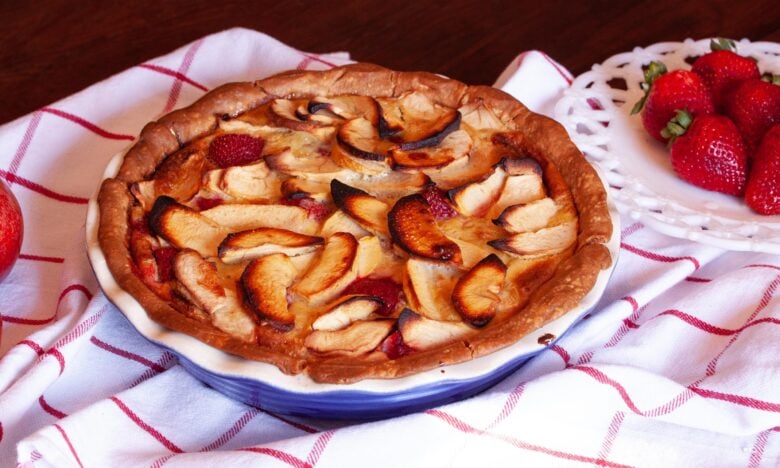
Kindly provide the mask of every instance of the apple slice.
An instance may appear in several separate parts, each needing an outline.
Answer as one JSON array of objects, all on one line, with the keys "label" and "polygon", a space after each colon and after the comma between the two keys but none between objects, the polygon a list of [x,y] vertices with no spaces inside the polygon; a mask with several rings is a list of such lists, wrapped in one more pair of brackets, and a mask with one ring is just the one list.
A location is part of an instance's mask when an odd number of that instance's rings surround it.
[{"label": "apple slice", "polygon": [[251,165],[241,166],[234,166],[224,169],[217,169],[209,171],[203,176],[203,188],[213,193],[225,195],[229,198],[241,200],[259,201],[277,199],[280,195],[280,183],[275,174],[271,173],[267,165],[263,161]]},{"label": "apple slice", "polygon": [[190,146],[173,153],[164,160],[155,171],[153,180],[141,181],[135,183],[130,186],[131,192],[146,210],[150,209],[158,197],[167,196],[179,200],[189,200],[199,191],[201,180],[201,174],[205,164],[205,151],[201,150],[199,146]]},{"label": "apple slice", "polygon": [[400,315],[397,321],[398,327],[404,342],[406,345],[416,350],[425,350],[449,343],[473,334],[475,330],[462,322],[440,321],[427,318],[422,316],[407,308]]},{"label": "apple slice", "polygon": [[241,276],[240,283],[243,289],[247,304],[260,318],[268,321],[272,326],[283,331],[287,331],[294,327],[295,321],[295,315],[288,309],[287,290],[292,284],[298,272],[289,258],[285,254],[277,253],[258,258],[249,263]]},{"label": "apple slice", "polygon": [[458,109],[462,115],[462,123],[476,130],[494,130],[504,131],[509,129],[506,124],[496,115],[494,111],[485,105],[483,99],[479,98],[464,105]]},{"label": "apple slice", "polygon": [[327,202],[329,198],[330,185],[329,182],[294,177],[285,180],[281,183],[280,188],[282,195],[289,199],[291,199],[303,196],[307,196],[318,202]]},{"label": "apple slice", "polygon": [[454,205],[459,212],[467,216],[483,216],[498,199],[505,184],[507,177],[507,173],[501,165],[496,165],[491,172],[480,179],[450,190],[448,194]]},{"label": "apple slice", "polygon": [[[289,227],[302,234],[312,235],[319,231],[320,223],[316,219],[309,217],[307,211],[302,207],[278,204],[268,205],[240,204],[223,204],[200,212],[202,216],[232,232],[242,231],[264,227],[269,227],[285,229]],[[225,237],[226,231],[220,241]]]},{"label": "apple slice", "polygon": [[395,170],[416,170],[436,168],[441,168],[450,164],[457,160],[468,156],[472,147],[472,139],[466,131],[462,130],[458,130],[451,133],[444,138],[438,146],[410,151],[405,151],[400,148],[395,148],[390,150],[390,156],[393,160],[395,164]]},{"label": "apple slice", "polygon": [[496,220],[492,221],[497,225],[505,229],[511,233],[518,233],[538,230],[546,226],[553,217],[558,212],[558,207],[553,199],[546,197],[526,204],[513,205],[506,208]]},{"label": "apple slice", "polygon": [[545,256],[559,253],[570,247],[576,242],[577,236],[577,221],[575,220],[554,226],[542,229],[532,232],[524,232],[515,234],[506,238],[489,241],[488,244],[495,248],[518,256],[535,257]]},{"label": "apple slice", "polygon": [[213,257],[217,255],[217,250],[221,240],[229,233],[226,228],[190,208],[180,204],[170,197],[162,196],[155,201],[149,215],[149,226],[154,233],[167,241],[172,245],[180,249],[188,248],[197,251],[202,257]]},{"label": "apple slice", "polygon": [[365,174],[379,174],[391,171],[390,161],[386,153],[389,148],[389,144],[384,144],[379,138],[376,127],[365,118],[357,118],[349,121],[342,125],[336,134],[336,139],[332,148],[332,159],[337,165]]},{"label": "apple slice", "polygon": [[338,232],[346,232],[351,234],[356,238],[360,238],[369,234],[361,225],[354,221],[352,217],[340,210],[336,210],[326,219],[319,234],[324,237],[328,237]]},{"label": "apple slice", "polygon": [[327,239],[318,257],[297,284],[293,287],[294,292],[299,293],[313,302],[313,298],[318,298],[325,302],[334,297],[354,279],[356,273],[353,269],[358,249],[358,241],[350,233],[338,232]]},{"label": "apple slice", "polygon": [[492,210],[493,213],[500,213],[509,206],[528,203],[539,199],[546,198],[541,166],[533,159],[528,157],[519,159],[503,159],[500,164],[504,169],[508,176],[502,190],[499,198]]},{"label": "apple slice", "polygon": [[430,180],[423,172],[402,172],[393,170],[392,172],[375,175],[371,175],[359,174],[348,170],[346,174],[337,176],[339,180],[355,188],[362,190],[378,198],[385,198],[396,199],[422,190]]},{"label": "apple slice", "polygon": [[301,234],[284,229],[265,227],[229,234],[219,246],[218,251],[219,258],[225,263],[230,264],[238,263],[276,253],[281,253],[291,257],[313,252],[323,244],[323,238]]},{"label": "apple slice", "polygon": [[403,280],[403,289],[409,305],[423,315],[431,319],[449,321],[458,320],[459,316],[451,301],[451,294],[460,274],[458,269],[448,265],[411,258],[405,264]]},{"label": "apple slice", "polygon": [[316,152],[308,154],[304,156],[296,156],[290,149],[286,149],[277,153],[266,156],[265,161],[269,168],[276,171],[296,177],[300,177],[308,180],[329,182],[333,178],[348,172],[331,160],[328,154]]},{"label": "apple slice", "polygon": [[227,290],[220,285],[217,270],[214,264],[205,260],[194,250],[186,249],[179,252],[173,259],[173,267],[174,273],[179,282],[185,289],[189,298],[193,300],[198,307],[208,312],[214,325],[222,331],[246,341],[252,341],[254,337],[254,322],[241,306],[232,291]]},{"label": "apple slice", "polygon": [[452,292],[452,303],[463,320],[476,327],[483,327],[494,318],[500,299],[499,295],[502,289],[506,277],[507,267],[496,254],[491,254],[482,260],[458,280]]},{"label": "apple slice", "polygon": [[381,319],[380,320],[360,321],[354,322],[346,328],[334,331],[326,330],[315,330],[307,336],[304,342],[305,346],[312,351],[321,354],[331,354],[353,356],[368,353],[376,349],[387,335],[393,330],[395,320]]},{"label": "apple slice", "polygon": [[269,106],[273,121],[276,125],[299,131],[310,131],[315,129],[324,125],[324,124],[313,119],[302,119],[299,115],[298,110],[299,104],[292,100],[286,99],[273,99]]},{"label": "apple slice", "polygon": [[316,97],[310,100],[307,109],[309,113],[315,115],[324,112],[335,115],[346,120],[351,120],[359,118],[363,118],[369,121],[372,125],[377,126],[380,112],[379,103],[373,98],[368,96],[354,95],[343,95],[334,97]]},{"label": "apple slice", "polygon": [[410,151],[426,147],[438,145],[447,135],[459,128],[461,116],[458,111],[438,105],[423,93],[414,91],[406,94],[395,100],[379,100],[382,112],[379,124],[380,134],[383,138],[391,137],[393,141],[397,142],[401,150]]},{"label": "apple slice", "polygon": [[430,207],[424,197],[419,194],[414,194],[399,199],[387,215],[389,232],[394,242],[402,249],[412,255],[433,260],[458,264],[462,263],[461,253],[458,245],[444,235],[438,227]]},{"label": "apple slice", "polygon": [[337,207],[356,221],[363,227],[369,231],[378,235],[388,236],[387,225],[387,215],[389,208],[387,204],[363,191],[342,183],[337,179],[333,179],[330,186],[332,199]]},{"label": "apple slice", "polygon": [[313,330],[339,330],[358,320],[364,320],[384,306],[384,301],[380,298],[376,296],[354,295],[350,295],[338,299],[335,303],[326,307],[326,312],[315,320],[312,325]]}]

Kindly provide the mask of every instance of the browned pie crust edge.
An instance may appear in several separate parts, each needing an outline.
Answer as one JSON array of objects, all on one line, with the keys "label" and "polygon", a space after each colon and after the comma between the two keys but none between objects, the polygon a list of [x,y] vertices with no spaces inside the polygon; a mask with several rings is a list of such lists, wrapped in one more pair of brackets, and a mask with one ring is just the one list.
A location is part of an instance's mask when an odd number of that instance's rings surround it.
[{"label": "browned pie crust edge", "polygon": [[[600,271],[613,262],[606,245],[612,234],[612,225],[603,186],[594,170],[570,140],[563,127],[549,118],[530,112],[526,107],[504,92],[486,86],[471,86],[427,72],[398,72],[370,64],[355,64],[324,71],[290,71],[251,83],[230,83],[215,89],[190,106],[173,112],[145,126],[137,142],[126,154],[117,175],[104,181],[99,192],[100,219],[98,237],[109,268],[116,282],[142,305],[152,319],[169,328],[187,334],[229,353],[274,364],[287,373],[307,372],[316,382],[347,383],[367,378],[392,378],[471,359],[507,346],[572,309],[592,288]],[[570,191],[579,216],[578,245],[573,255],[561,263],[552,277],[534,292],[528,305],[513,316],[470,337],[436,349],[413,353],[395,360],[381,359],[375,353],[362,358],[300,358],[275,349],[241,341],[211,326],[184,316],[155,294],[133,273],[128,244],[128,212],[132,202],[129,185],[149,177],[164,158],[189,142],[213,131],[221,118],[237,116],[278,97],[288,98],[346,94],[363,94],[378,97],[394,97],[411,90],[424,91],[435,101],[454,108],[478,99],[485,100],[504,122],[518,131],[500,135],[500,143],[548,160],[558,168]]]}]

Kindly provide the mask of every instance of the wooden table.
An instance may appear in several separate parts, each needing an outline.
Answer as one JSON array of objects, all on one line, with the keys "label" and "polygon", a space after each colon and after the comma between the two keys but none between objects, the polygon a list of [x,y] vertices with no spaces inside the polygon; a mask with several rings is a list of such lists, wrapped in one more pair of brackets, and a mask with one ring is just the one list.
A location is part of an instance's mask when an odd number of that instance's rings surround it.
[{"label": "wooden table", "polygon": [[14,119],[64,97],[120,71],[163,54],[204,35],[237,26],[259,30],[299,49],[312,52],[349,51],[355,60],[372,62],[402,70],[426,70],[441,73],[471,84],[491,84],[511,59],[523,50],[537,49],[545,51],[577,75],[616,53],[657,42],[718,36],[780,42],[780,9],[776,0],[754,0],[742,2],[730,0],[690,1],[668,0],[631,1],[473,1],[463,0],[402,2],[389,0],[304,1],[300,0],[243,2],[218,0],[104,2],[97,0],[55,0],[35,2],[0,0],[0,123]]}]

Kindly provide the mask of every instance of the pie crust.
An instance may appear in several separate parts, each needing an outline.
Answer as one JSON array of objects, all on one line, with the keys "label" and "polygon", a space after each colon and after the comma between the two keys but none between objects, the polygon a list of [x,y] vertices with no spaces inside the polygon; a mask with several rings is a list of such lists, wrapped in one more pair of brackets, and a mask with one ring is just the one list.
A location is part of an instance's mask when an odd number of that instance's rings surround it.
[{"label": "pie crust", "polygon": [[[153,320],[231,354],[276,365],[287,374],[305,373],[317,382],[348,383],[367,378],[394,378],[475,358],[507,346],[574,308],[595,284],[598,273],[613,263],[607,244],[613,232],[603,183],[557,122],[534,113],[506,93],[486,86],[471,86],[426,72],[398,72],[370,64],[355,64],[324,71],[290,71],[254,82],[227,84],[213,90],[187,108],[177,110],[144,127],[136,143],[126,153],[116,176],[103,181],[98,197],[100,216],[98,238],[109,268],[117,283],[140,303]],[[177,293],[175,300],[143,280],[131,246],[134,214],[141,210],[148,216],[151,206],[140,208],[136,185],[159,177],[163,167],[187,163],[183,153],[235,125],[245,125],[254,111],[264,113],[277,99],[298,103],[313,99],[357,95],[394,103],[411,94],[420,95],[443,110],[483,109],[498,128],[476,129],[473,119],[459,117],[460,128],[467,128],[473,138],[482,135],[481,146],[474,146],[468,155],[467,167],[481,165],[477,149],[491,147],[512,159],[532,158],[541,169],[545,193],[556,200],[558,209],[566,211],[576,227],[576,239],[563,250],[546,255],[525,257],[486,245],[481,247],[503,259],[515,276],[502,284],[523,297],[515,306],[502,307],[506,294],[493,307],[499,309],[486,324],[474,322],[453,324],[459,330],[466,326],[471,331],[436,345],[410,349],[391,358],[379,345],[360,352],[320,352],[305,339],[312,334],[311,325],[333,299],[319,301],[317,305],[307,304],[309,318],[286,326],[250,312],[245,291],[239,284],[237,302],[254,324],[253,335],[246,337],[224,331],[196,303],[185,306],[196,313],[182,313],[182,303],[196,302]],[[399,307],[389,317],[370,316],[382,322],[382,336],[392,335],[402,322],[427,316],[423,311],[400,312],[415,303],[406,287]],[[421,260],[421,268],[442,263],[408,252],[394,236],[383,232],[373,236],[379,238],[383,255],[406,261]],[[463,214],[449,221],[436,224],[451,226],[443,232],[447,235],[470,229],[457,225]],[[295,285],[310,271],[311,263],[290,279]],[[174,185],[188,183],[187,176],[166,181]],[[172,280],[174,291],[186,290],[179,279]],[[460,276],[471,270],[462,264],[454,266]],[[390,207],[400,198],[396,195],[385,199]],[[496,164],[481,168],[483,178]],[[457,180],[474,182],[472,174]],[[322,236],[326,245],[334,236]],[[206,258],[212,266],[220,259]],[[295,302],[303,300],[298,296],[290,295]],[[300,131],[312,131],[304,125]],[[450,190],[451,199],[458,191]],[[369,320],[356,320],[360,325]]]}]

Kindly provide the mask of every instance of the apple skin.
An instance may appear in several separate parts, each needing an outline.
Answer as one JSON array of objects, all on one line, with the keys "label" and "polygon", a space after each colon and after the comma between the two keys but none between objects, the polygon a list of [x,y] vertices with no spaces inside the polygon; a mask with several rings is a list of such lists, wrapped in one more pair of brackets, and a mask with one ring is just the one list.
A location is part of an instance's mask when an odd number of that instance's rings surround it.
[{"label": "apple skin", "polygon": [[14,195],[2,179],[0,181],[0,282],[4,279],[11,270],[20,252],[23,236],[23,221],[21,209]]}]

